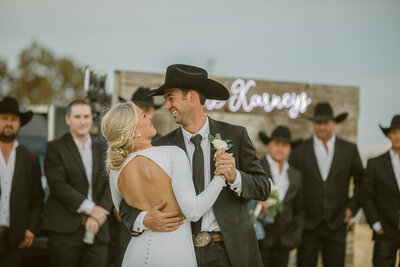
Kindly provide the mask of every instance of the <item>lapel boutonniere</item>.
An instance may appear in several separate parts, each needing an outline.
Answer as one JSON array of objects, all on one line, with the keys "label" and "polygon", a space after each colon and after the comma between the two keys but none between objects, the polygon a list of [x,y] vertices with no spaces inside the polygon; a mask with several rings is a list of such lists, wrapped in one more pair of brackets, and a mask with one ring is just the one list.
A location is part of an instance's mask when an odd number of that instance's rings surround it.
[{"label": "lapel boutonniere", "polygon": [[[212,143],[214,151],[222,148],[226,151],[233,147],[233,144],[230,144],[231,140],[226,139],[222,139],[220,133],[216,133],[216,135],[214,136],[210,134],[208,136],[210,143]],[[215,161],[216,154],[214,154],[214,159]]]}]

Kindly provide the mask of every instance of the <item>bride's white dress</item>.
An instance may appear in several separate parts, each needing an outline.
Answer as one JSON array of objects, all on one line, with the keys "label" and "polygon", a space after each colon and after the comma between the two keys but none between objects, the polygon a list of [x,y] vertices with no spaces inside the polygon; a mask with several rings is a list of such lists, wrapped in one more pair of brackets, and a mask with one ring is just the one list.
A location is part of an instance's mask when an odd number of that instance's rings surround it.
[{"label": "bride's white dress", "polygon": [[210,209],[216,200],[225,183],[220,177],[215,177],[203,192],[196,196],[195,190],[192,179],[191,167],[186,154],[182,149],[174,146],[160,146],[158,147],[152,147],[129,155],[121,168],[117,171],[111,170],[110,175],[110,184],[112,197],[115,208],[119,210],[119,205],[122,199],[122,197],[118,189],[118,179],[121,171],[131,160],[137,156],[144,156],[150,159],[162,169],[171,179],[173,190],[178,203],[183,213],[187,218],[181,226],[176,231],[170,232],[154,232],[150,230],[144,231],[140,236],[132,238],[126,250],[122,266],[126,267],[137,266],[153,266],[157,267],[162,266],[182,266],[186,267],[193,266],[197,266],[194,248],[192,239],[191,226],[190,222],[199,220],[206,211]]}]

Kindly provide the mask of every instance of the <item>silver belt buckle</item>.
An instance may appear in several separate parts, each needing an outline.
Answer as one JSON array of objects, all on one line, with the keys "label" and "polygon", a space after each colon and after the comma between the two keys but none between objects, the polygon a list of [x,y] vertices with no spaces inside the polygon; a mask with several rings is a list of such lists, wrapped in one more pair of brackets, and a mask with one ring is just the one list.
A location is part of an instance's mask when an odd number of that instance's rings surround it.
[{"label": "silver belt buckle", "polygon": [[197,247],[204,247],[208,245],[211,241],[211,238],[209,233],[207,232],[199,232],[194,238],[194,246]]}]

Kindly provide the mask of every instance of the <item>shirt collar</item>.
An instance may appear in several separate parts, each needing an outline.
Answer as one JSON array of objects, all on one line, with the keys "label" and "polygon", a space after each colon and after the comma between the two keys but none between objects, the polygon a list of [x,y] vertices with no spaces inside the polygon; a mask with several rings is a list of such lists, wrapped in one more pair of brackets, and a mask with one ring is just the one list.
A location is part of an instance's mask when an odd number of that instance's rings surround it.
[{"label": "shirt collar", "polygon": [[88,134],[88,137],[85,143],[83,144],[76,139],[74,137],[73,139],[77,147],[81,149],[86,149],[92,146],[92,140],[90,134]]},{"label": "shirt collar", "polygon": [[200,130],[196,133],[195,134],[191,133],[186,130],[181,126],[180,126],[182,130],[183,136],[185,140],[186,143],[191,143],[190,141],[191,137],[195,136],[195,135],[199,134],[202,136],[203,140],[208,137],[209,129],[209,121],[208,116],[206,116],[206,120],[204,124]]},{"label": "shirt collar", "polygon": [[400,160],[399,155],[392,150],[394,149],[390,149],[390,155],[392,160]]},{"label": "shirt collar", "polygon": [[[335,133],[333,131],[331,138],[327,141],[327,145],[328,149],[331,148],[333,148],[335,143],[336,137]],[[317,137],[315,133],[313,136],[313,140],[315,144],[322,145],[323,147],[323,143],[322,140]]]},{"label": "shirt collar", "polygon": [[[271,167],[272,168],[276,168],[274,169],[278,170],[278,174],[279,172],[279,163],[277,161],[273,160],[271,156],[269,155],[271,154],[267,154],[266,157],[268,162]],[[287,161],[286,159],[284,162],[283,168],[281,173],[286,172],[288,170],[289,166],[288,162]]]}]

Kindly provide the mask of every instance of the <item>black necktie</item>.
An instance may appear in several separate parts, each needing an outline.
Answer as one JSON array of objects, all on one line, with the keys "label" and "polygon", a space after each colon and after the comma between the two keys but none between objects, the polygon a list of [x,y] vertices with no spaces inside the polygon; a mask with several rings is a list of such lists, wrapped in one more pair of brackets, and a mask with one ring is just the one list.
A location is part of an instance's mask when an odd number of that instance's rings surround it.
[{"label": "black necktie", "polygon": [[[204,189],[204,157],[202,149],[200,143],[201,145],[202,136],[198,134],[189,139],[194,144],[195,148],[192,161],[192,170],[193,180],[196,192],[196,195],[200,194]],[[194,236],[198,234],[201,230],[201,224],[202,220],[201,218],[196,222],[192,222],[192,232]]]}]

